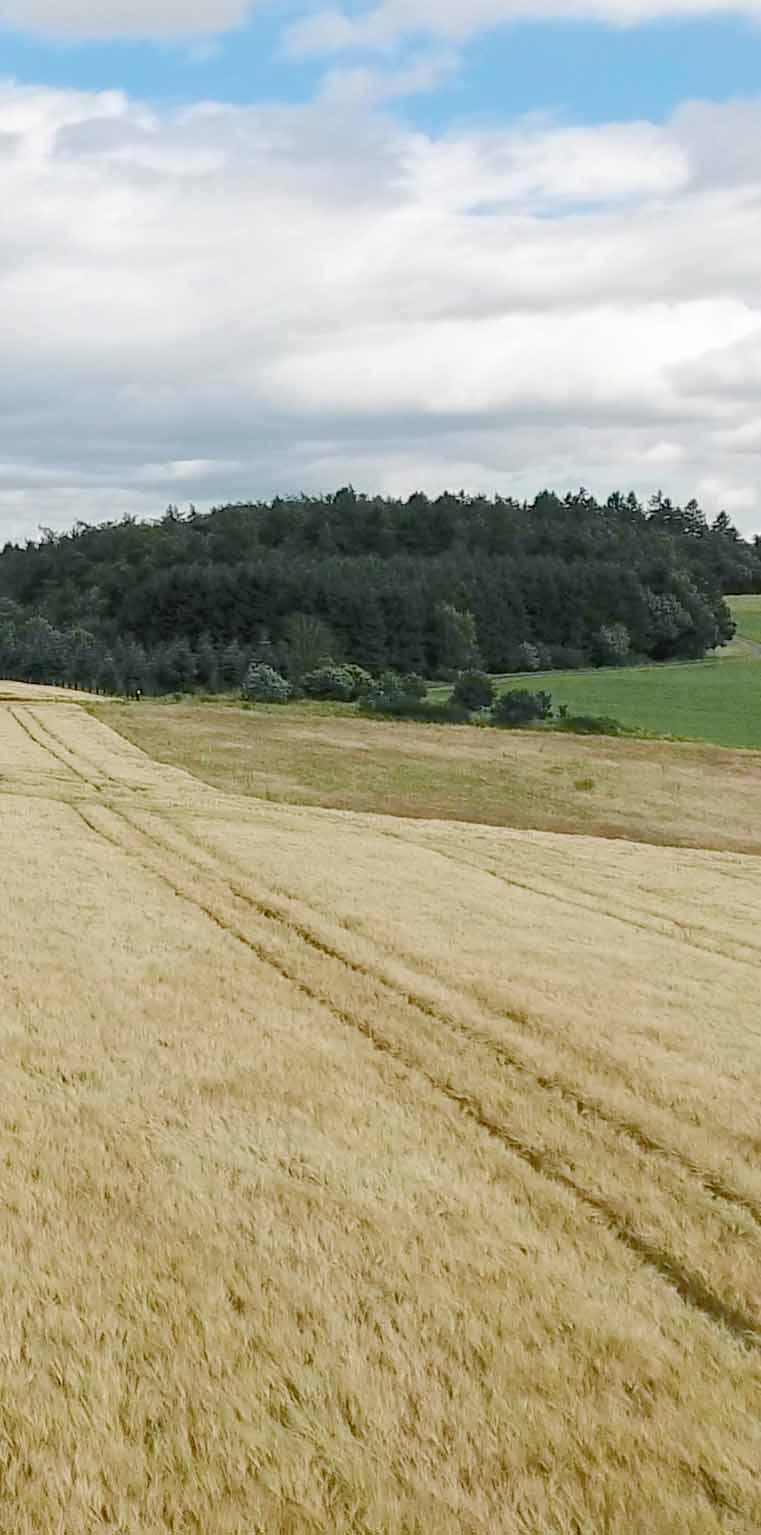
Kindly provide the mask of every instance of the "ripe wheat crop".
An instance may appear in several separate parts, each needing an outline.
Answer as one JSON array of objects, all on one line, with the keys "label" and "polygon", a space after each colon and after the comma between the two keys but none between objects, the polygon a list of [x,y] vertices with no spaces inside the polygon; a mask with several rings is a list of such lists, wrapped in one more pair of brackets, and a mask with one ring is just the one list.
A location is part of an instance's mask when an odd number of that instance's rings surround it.
[{"label": "ripe wheat crop", "polygon": [[756,857],[281,805],[226,794],[147,757],[74,704],[25,698],[0,705],[0,1031],[4,1088],[0,1114],[0,1529],[24,1535],[87,1531],[245,1535],[308,1532],[469,1535],[749,1535],[761,1527],[761,1229],[759,980],[761,868]]}]

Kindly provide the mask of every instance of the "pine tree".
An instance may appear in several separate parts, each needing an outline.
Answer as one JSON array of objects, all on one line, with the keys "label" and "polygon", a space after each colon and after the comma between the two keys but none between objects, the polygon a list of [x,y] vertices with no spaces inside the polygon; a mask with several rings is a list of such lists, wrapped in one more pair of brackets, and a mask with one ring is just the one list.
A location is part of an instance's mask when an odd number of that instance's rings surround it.
[{"label": "pine tree", "polygon": [[97,691],[113,695],[119,695],[124,693],[124,687],[123,680],[117,668],[114,658],[110,653],[106,653],[102,661],[97,680]]},{"label": "pine tree", "polygon": [[220,678],[219,660],[216,647],[208,632],[204,632],[199,639],[195,647],[197,677],[199,684],[209,692],[219,692]]},{"label": "pine tree", "polygon": [[221,680],[225,688],[232,689],[240,688],[246,671],[247,661],[246,653],[236,639],[221,650],[219,658],[219,667]]}]

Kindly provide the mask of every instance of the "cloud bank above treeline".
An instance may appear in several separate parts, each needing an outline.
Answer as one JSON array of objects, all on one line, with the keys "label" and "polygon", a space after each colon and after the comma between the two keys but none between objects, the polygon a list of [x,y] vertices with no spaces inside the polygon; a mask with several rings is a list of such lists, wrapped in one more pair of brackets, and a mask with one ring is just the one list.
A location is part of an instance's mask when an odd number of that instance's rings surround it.
[{"label": "cloud bank above treeline", "polygon": [[586,482],[602,495],[617,487],[699,497],[710,513],[724,505],[745,531],[761,527],[758,455],[761,448],[761,334],[757,254],[761,232],[761,103],[685,106],[667,122],[569,126],[534,118],[489,131],[455,127],[437,139],[394,120],[366,102],[325,98],[309,106],[240,108],[206,104],[166,114],[124,96],[23,88],[10,83],[0,87],[0,188],[4,217],[0,273],[0,339],[4,359],[0,437],[0,525],[5,536],[126,511],[153,515],[166,500],[198,503],[352,483],[391,494],[452,487],[517,494]]}]

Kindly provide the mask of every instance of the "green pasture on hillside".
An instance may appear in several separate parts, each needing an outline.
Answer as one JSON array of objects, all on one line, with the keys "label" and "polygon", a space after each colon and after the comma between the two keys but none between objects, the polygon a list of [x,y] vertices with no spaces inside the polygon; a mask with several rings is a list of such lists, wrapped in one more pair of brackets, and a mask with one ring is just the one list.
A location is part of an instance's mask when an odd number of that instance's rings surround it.
[{"label": "green pasture on hillside", "polygon": [[761,646],[761,594],[751,594],[731,598],[730,603],[733,616],[737,625],[738,636],[742,639]]},{"label": "green pasture on hillside", "polygon": [[627,725],[660,734],[736,747],[761,748],[761,661],[739,659],[722,661],[711,660],[696,664],[658,666],[591,672],[560,672],[518,681],[515,677],[500,679],[500,691],[530,685],[551,692],[555,705],[566,704],[571,714],[608,715]]},{"label": "green pasture on hillside", "polygon": [[[500,692],[521,688],[550,691],[555,706],[566,704],[570,713],[612,717],[625,725],[655,734],[742,748],[761,749],[761,594],[729,599],[739,632],[734,643],[701,662],[673,663],[630,668],[506,675],[494,679]],[[432,696],[447,697],[448,688],[433,688]]]}]

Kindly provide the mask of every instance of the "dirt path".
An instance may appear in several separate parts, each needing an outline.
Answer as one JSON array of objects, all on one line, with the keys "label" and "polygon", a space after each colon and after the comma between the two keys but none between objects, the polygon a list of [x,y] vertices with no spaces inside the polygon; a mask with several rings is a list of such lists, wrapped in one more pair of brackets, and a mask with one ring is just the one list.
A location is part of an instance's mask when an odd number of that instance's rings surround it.
[{"label": "dirt path", "polygon": [[761,643],[753,640],[743,635],[738,635],[737,639],[750,654],[761,659]]}]

